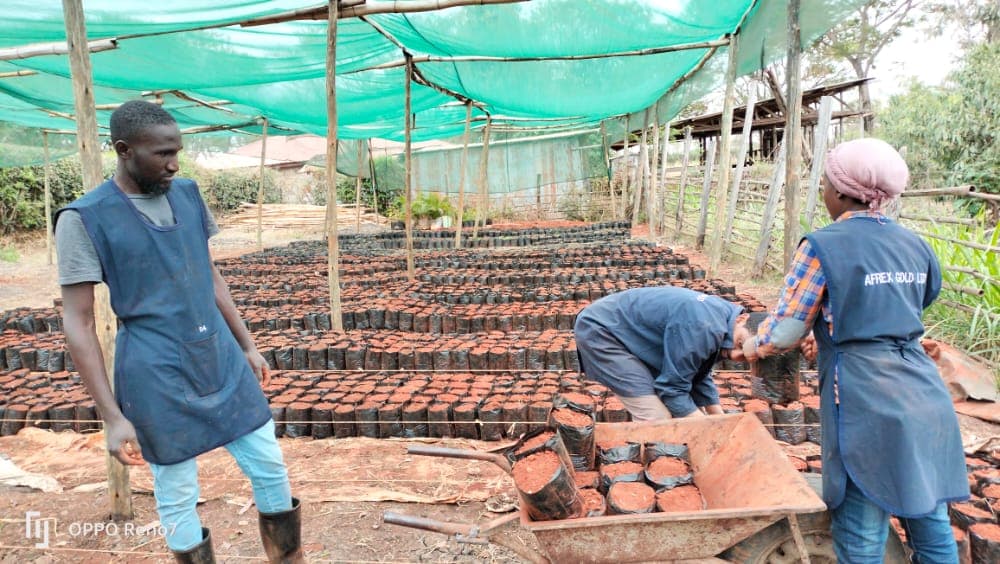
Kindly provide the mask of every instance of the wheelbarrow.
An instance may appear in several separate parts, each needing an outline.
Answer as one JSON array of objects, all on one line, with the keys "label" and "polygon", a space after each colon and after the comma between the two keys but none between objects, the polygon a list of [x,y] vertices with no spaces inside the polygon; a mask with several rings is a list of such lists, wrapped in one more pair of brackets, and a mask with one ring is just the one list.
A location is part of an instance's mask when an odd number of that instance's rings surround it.
[{"label": "wheelbarrow", "polygon": [[[825,505],[815,490],[794,467],[757,418],[749,413],[677,419],[660,422],[596,424],[596,441],[617,441],[687,443],[695,479],[708,507],[700,511],[618,515],[550,521],[532,521],[522,505],[519,512],[479,526],[444,522],[385,512],[383,522],[453,535],[461,542],[490,542],[488,534],[517,519],[522,529],[534,534],[542,553],[521,546],[515,547],[494,536],[492,541],[512,549],[529,562],[574,563],[674,561],[775,563],[782,562],[834,562]],[[495,453],[418,446],[410,448],[410,453],[488,460],[509,471],[506,456]],[[900,545],[897,538],[888,548],[886,562],[905,562]]]}]

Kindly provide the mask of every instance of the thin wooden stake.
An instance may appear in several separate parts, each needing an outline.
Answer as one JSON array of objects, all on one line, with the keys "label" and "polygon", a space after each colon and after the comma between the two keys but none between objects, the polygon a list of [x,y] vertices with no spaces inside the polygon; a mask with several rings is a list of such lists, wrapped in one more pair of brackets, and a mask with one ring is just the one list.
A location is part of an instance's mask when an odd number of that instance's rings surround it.
[{"label": "thin wooden stake", "polygon": [[326,184],[327,192],[326,207],[326,229],[328,253],[328,288],[330,297],[331,325],[332,331],[343,332],[343,325],[339,271],[339,249],[337,207],[337,163],[338,121],[336,97],[336,52],[338,9],[338,0],[329,0],[328,9],[327,58],[326,63],[327,119]]},{"label": "thin wooden stake", "polygon": [[683,222],[685,195],[687,184],[690,147],[692,140],[692,130],[691,126],[686,126],[684,132],[684,140],[682,152],[681,179],[678,194],[678,202],[675,217],[676,222],[675,235],[675,239],[680,238],[683,227]]},{"label": "thin wooden stake", "polygon": [[721,124],[721,134],[719,154],[719,178],[718,182],[715,221],[709,259],[709,276],[714,276],[717,271],[721,261],[723,242],[725,231],[723,219],[728,210],[729,188],[732,129],[734,106],[734,95],[737,66],[739,39],[738,34],[732,34],[730,40],[726,78],[726,84]]},{"label": "thin wooden stake", "polygon": [[643,195],[647,188],[646,186],[648,166],[647,137],[647,133],[650,116],[650,111],[648,107],[644,113],[639,148],[639,167],[637,173],[637,183],[633,198],[632,226],[636,226],[639,222],[639,218]]},{"label": "thin wooden stake", "polygon": [[815,129],[814,137],[813,156],[807,193],[805,215],[806,230],[811,232],[817,202],[821,176],[825,163],[828,132],[832,114],[832,107],[833,97],[825,96],[820,98],[818,121]]},{"label": "thin wooden stake", "polygon": [[47,265],[53,265],[53,233],[51,221],[51,189],[50,185],[51,169],[48,132],[42,131],[43,138],[44,154],[45,163],[44,168],[44,202],[45,216],[46,238]]},{"label": "thin wooden stake", "polygon": [[[90,190],[100,185],[103,181],[101,158],[93,90],[93,85],[82,0],[63,0],[63,5],[67,42],[69,49],[71,74],[73,86],[77,133],[84,188]],[[114,390],[115,339],[117,331],[117,320],[110,303],[110,295],[106,284],[95,285],[95,296],[94,311],[96,330],[110,387]],[[128,468],[108,453],[106,457],[108,472],[108,489],[111,505],[111,516],[113,520],[131,520],[134,516],[131,498]]]},{"label": "thin wooden stake", "polygon": [[708,211],[714,171],[714,167],[716,152],[716,143],[714,139],[709,139],[706,146],[705,161],[705,169],[700,204],[700,212],[699,221],[696,234],[696,249],[701,250],[704,246],[706,235]]},{"label": "thin wooden stake", "polygon": [[782,188],[785,179],[786,155],[787,141],[782,141],[779,147],[778,156],[775,160],[775,168],[764,209],[758,246],[755,256],[752,272],[753,277],[759,277],[763,274],[767,256],[771,243],[773,225]]},{"label": "thin wooden stake", "polygon": [[617,218],[616,205],[616,199],[612,184],[613,176],[611,168],[610,154],[606,128],[606,122],[602,119],[600,126],[600,130],[602,145],[602,151],[608,184],[608,189],[611,218]]},{"label": "thin wooden stake", "polygon": [[485,225],[485,221],[489,204],[488,173],[489,143],[491,124],[491,116],[487,114],[487,120],[483,131],[482,146],[482,151],[480,159],[479,184],[479,205],[477,211],[477,217],[474,224],[473,233],[474,238],[478,238],[478,230],[480,225]]},{"label": "thin wooden stake", "polygon": [[801,79],[801,45],[799,16],[800,10],[800,0],[788,0],[788,28],[787,75],[787,108],[785,131],[786,156],[787,162],[785,169],[785,212],[783,265],[786,270],[790,267],[794,253],[799,243],[799,204],[800,172],[802,160],[802,139],[801,120],[802,102]]},{"label": "thin wooden stake", "polygon": [[740,147],[732,184],[728,206],[725,230],[724,245],[728,246],[731,240],[735,214],[746,161],[751,141],[754,110],[757,94],[756,89],[751,89],[745,110]]},{"label": "thin wooden stake", "polygon": [[667,163],[668,148],[670,144],[670,122],[668,121],[664,126],[664,130],[662,136],[662,152],[660,158],[660,169],[659,173],[660,179],[659,184],[660,188],[659,203],[660,207],[658,212],[660,232],[661,235],[665,234],[667,229],[666,225],[667,221],[667,203],[666,199],[667,187],[667,180],[666,176],[668,168]]},{"label": "thin wooden stake", "polygon": [[651,153],[650,176],[649,204],[648,208],[650,231],[651,238],[655,239],[658,235],[660,231],[660,226],[659,222],[660,216],[658,212],[660,205],[660,199],[661,193],[658,173],[661,167],[659,162],[660,136],[658,105],[654,105],[653,142],[653,148]]},{"label": "thin wooden stake", "polygon": [[625,219],[627,211],[628,199],[629,192],[631,188],[631,159],[629,150],[630,132],[630,114],[624,115],[624,144],[623,151],[624,175],[620,209],[622,219]]},{"label": "thin wooden stake", "polygon": [[257,242],[258,250],[263,250],[262,235],[262,227],[263,207],[265,183],[265,173],[266,147],[268,131],[268,121],[265,116],[262,120],[262,139],[259,169],[259,184],[257,196]]},{"label": "thin wooden stake", "polygon": [[408,280],[412,282],[415,278],[415,272],[413,238],[412,195],[411,191],[412,187],[412,115],[411,84],[413,76],[413,66],[411,57],[407,54],[407,60],[404,89],[405,97],[404,150],[405,173],[404,184],[405,218],[406,258]]},{"label": "thin wooden stake", "polygon": [[466,105],[466,116],[463,137],[463,146],[460,163],[460,173],[458,195],[457,224],[455,238],[455,248],[458,249],[462,248],[462,233],[464,213],[465,197],[465,189],[468,161],[468,152],[471,130],[472,102],[467,100]]},{"label": "thin wooden stake", "polygon": [[364,156],[363,151],[362,140],[358,138],[357,143],[356,181],[356,233],[360,233],[362,209],[361,205],[362,183],[361,167]]},{"label": "thin wooden stake", "polygon": [[374,159],[371,144],[371,139],[369,138],[366,142],[366,146],[372,191],[373,212],[375,215],[376,226],[381,224],[379,213],[377,184],[375,170]]}]

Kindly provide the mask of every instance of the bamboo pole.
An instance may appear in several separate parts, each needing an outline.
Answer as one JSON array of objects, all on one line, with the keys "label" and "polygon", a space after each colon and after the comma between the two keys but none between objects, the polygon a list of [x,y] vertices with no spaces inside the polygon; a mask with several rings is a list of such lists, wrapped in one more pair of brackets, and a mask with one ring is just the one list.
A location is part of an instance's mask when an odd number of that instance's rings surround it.
[{"label": "bamboo pole", "polygon": [[657,212],[658,218],[659,231],[660,235],[664,235],[666,231],[666,224],[667,220],[666,213],[667,208],[666,201],[667,188],[666,175],[669,167],[667,165],[667,158],[670,136],[670,124],[668,120],[664,125],[664,131],[662,135],[661,148],[662,152],[660,156],[659,185],[660,193],[658,197],[658,202],[659,208]]},{"label": "bamboo pole", "polygon": [[356,179],[356,199],[355,203],[356,207],[356,233],[360,233],[362,209],[361,203],[362,185],[362,175],[361,170],[362,162],[364,158],[362,140],[358,138],[357,143]]},{"label": "bamboo pole", "polygon": [[961,246],[967,247],[973,249],[996,253],[1000,253],[1000,247],[981,244],[970,241],[966,241],[936,234],[920,230],[914,229],[913,232],[919,235],[926,237],[944,241]]},{"label": "bamboo pole", "polygon": [[[103,180],[97,122],[94,107],[93,85],[82,0],[63,0],[63,7],[76,114],[77,136],[84,188],[90,190],[100,185]],[[116,316],[111,307],[109,291],[105,284],[95,285],[95,300],[94,307],[95,325],[110,387],[114,390],[115,337],[117,330]],[[131,498],[128,468],[108,453],[106,457],[108,476],[108,489],[111,505],[111,516],[113,520],[130,520],[134,516]]]},{"label": "bamboo pole", "polygon": [[771,244],[773,226],[783,182],[787,180],[786,168],[786,152],[788,145],[788,140],[781,142],[774,172],[771,185],[768,191],[768,196],[763,213],[760,236],[752,270],[752,275],[755,279],[763,274],[766,263],[767,254]]},{"label": "bamboo pole", "polygon": [[404,181],[405,227],[407,277],[410,282],[415,281],[415,272],[413,238],[412,195],[412,114],[411,84],[413,76],[413,67],[411,59],[407,56],[408,63],[406,67],[404,91],[405,116],[404,129],[404,152],[405,174]]},{"label": "bamboo pole", "polygon": [[937,223],[956,224],[970,226],[975,226],[981,223],[973,219],[949,218],[937,218],[929,216],[915,215],[904,213],[900,213],[898,218],[914,221],[933,223]]},{"label": "bamboo pole", "polygon": [[462,248],[462,233],[464,213],[466,176],[468,163],[468,153],[471,130],[472,102],[466,100],[466,114],[463,138],[463,146],[460,163],[460,173],[458,193],[458,199],[457,222],[455,238],[455,248],[458,249]]},{"label": "bamboo pole", "polygon": [[617,218],[616,205],[616,200],[612,184],[613,176],[611,165],[609,146],[607,135],[606,122],[602,120],[600,126],[600,131],[602,146],[602,151],[604,162],[606,175],[608,183],[608,189],[611,218]]},{"label": "bamboo pole", "polygon": [[801,123],[802,101],[801,78],[801,44],[799,15],[800,11],[800,0],[788,0],[788,42],[786,70],[787,74],[787,95],[786,104],[789,111],[786,115],[785,138],[786,153],[785,180],[784,258],[783,263],[786,270],[790,267],[794,253],[799,243],[799,207],[800,171],[802,160],[802,136]]},{"label": "bamboo pole", "polygon": [[53,265],[53,233],[51,219],[51,168],[48,132],[43,131],[44,163],[44,205],[45,215],[46,243],[47,265]]},{"label": "bamboo pole", "polygon": [[[73,47],[68,42],[54,42],[11,47],[0,49],[0,61],[16,60],[41,56],[64,55],[72,52]],[[117,39],[101,39],[88,42],[84,38],[83,48],[90,53],[94,53],[117,49]]]},{"label": "bamboo pole", "polygon": [[705,161],[705,167],[702,190],[699,208],[700,212],[696,238],[696,247],[699,251],[704,248],[707,228],[708,209],[709,207],[716,154],[716,143],[714,139],[709,139],[706,146]]},{"label": "bamboo pole", "polygon": [[336,52],[338,9],[337,0],[330,0],[328,4],[328,21],[326,67],[327,121],[326,177],[327,198],[326,205],[326,230],[328,253],[328,263],[327,268],[330,303],[331,327],[333,331],[343,332],[343,324],[339,270],[339,250],[337,204],[337,175],[338,121],[336,97]]},{"label": "bamboo pole", "polygon": [[724,241],[724,245],[728,245],[731,240],[734,221],[745,164],[750,145],[753,119],[757,93],[755,89],[751,89],[747,103],[745,107],[744,120],[741,137],[740,147],[731,189],[726,218]]},{"label": "bamboo pole", "polygon": [[38,74],[38,71],[30,70],[17,70],[19,71],[0,72],[0,79],[35,75]]},{"label": "bamboo pole", "polygon": [[642,203],[643,194],[647,189],[646,185],[648,165],[647,142],[647,134],[650,110],[647,108],[644,113],[643,118],[642,131],[640,136],[639,153],[640,160],[637,175],[637,185],[633,197],[632,225],[635,226],[639,224],[640,207]]},{"label": "bamboo pole", "polygon": [[263,251],[262,234],[263,205],[265,186],[265,172],[266,148],[268,129],[268,121],[265,116],[262,120],[262,139],[259,169],[259,184],[257,196],[257,242],[258,250]]},{"label": "bamboo pole", "polygon": [[477,238],[480,225],[485,225],[485,221],[489,204],[488,174],[489,143],[491,124],[491,116],[487,115],[488,118],[483,131],[482,144],[482,151],[480,159],[479,184],[479,207],[473,229],[473,237]]},{"label": "bamboo pole", "polygon": [[717,191],[715,223],[709,257],[708,276],[714,276],[720,264],[725,233],[723,219],[727,214],[728,209],[731,150],[732,128],[734,108],[734,95],[739,43],[739,38],[737,34],[732,34],[730,38],[727,61],[726,82],[721,122],[719,157],[719,177]]},{"label": "bamboo pole", "polygon": [[813,152],[809,183],[807,189],[805,216],[805,230],[811,231],[818,198],[821,177],[825,164],[828,131],[832,115],[832,106],[833,98],[829,96],[823,96],[820,100],[817,125],[815,129]]},{"label": "bamboo pole", "polygon": [[692,130],[691,126],[686,126],[684,132],[684,140],[682,154],[681,176],[678,197],[678,204],[675,216],[676,225],[675,232],[676,230],[675,238],[679,238],[683,225],[683,213],[684,209],[685,193],[687,185],[690,146],[692,141]]}]

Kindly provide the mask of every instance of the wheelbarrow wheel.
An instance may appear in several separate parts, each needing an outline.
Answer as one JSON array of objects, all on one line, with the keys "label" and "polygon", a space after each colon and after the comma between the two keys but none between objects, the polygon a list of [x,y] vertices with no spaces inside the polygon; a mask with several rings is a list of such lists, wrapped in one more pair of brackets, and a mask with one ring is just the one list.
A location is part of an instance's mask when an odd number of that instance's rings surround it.
[{"label": "wheelbarrow wheel", "polygon": [[[800,562],[799,554],[786,519],[782,519],[767,528],[725,551],[720,557],[728,561],[749,564],[788,564]],[[837,562],[829,529],[830,524],[828,515],[824,512],[811,514],[798,514],[798,521],[810,560],[814,564],[833,564]]]}]

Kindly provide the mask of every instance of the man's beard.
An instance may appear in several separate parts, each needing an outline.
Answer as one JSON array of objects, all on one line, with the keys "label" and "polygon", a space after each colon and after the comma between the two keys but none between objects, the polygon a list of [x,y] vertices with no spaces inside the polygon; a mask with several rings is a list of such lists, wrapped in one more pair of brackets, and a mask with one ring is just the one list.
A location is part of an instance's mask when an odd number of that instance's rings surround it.
[{"label": "man's beard", "polygon": [[166,194],[170,189],[172,182],[164,184],[161,182],[141,182],[137,184],[141,192],[146,195],[155,196],[160,196]]}]

